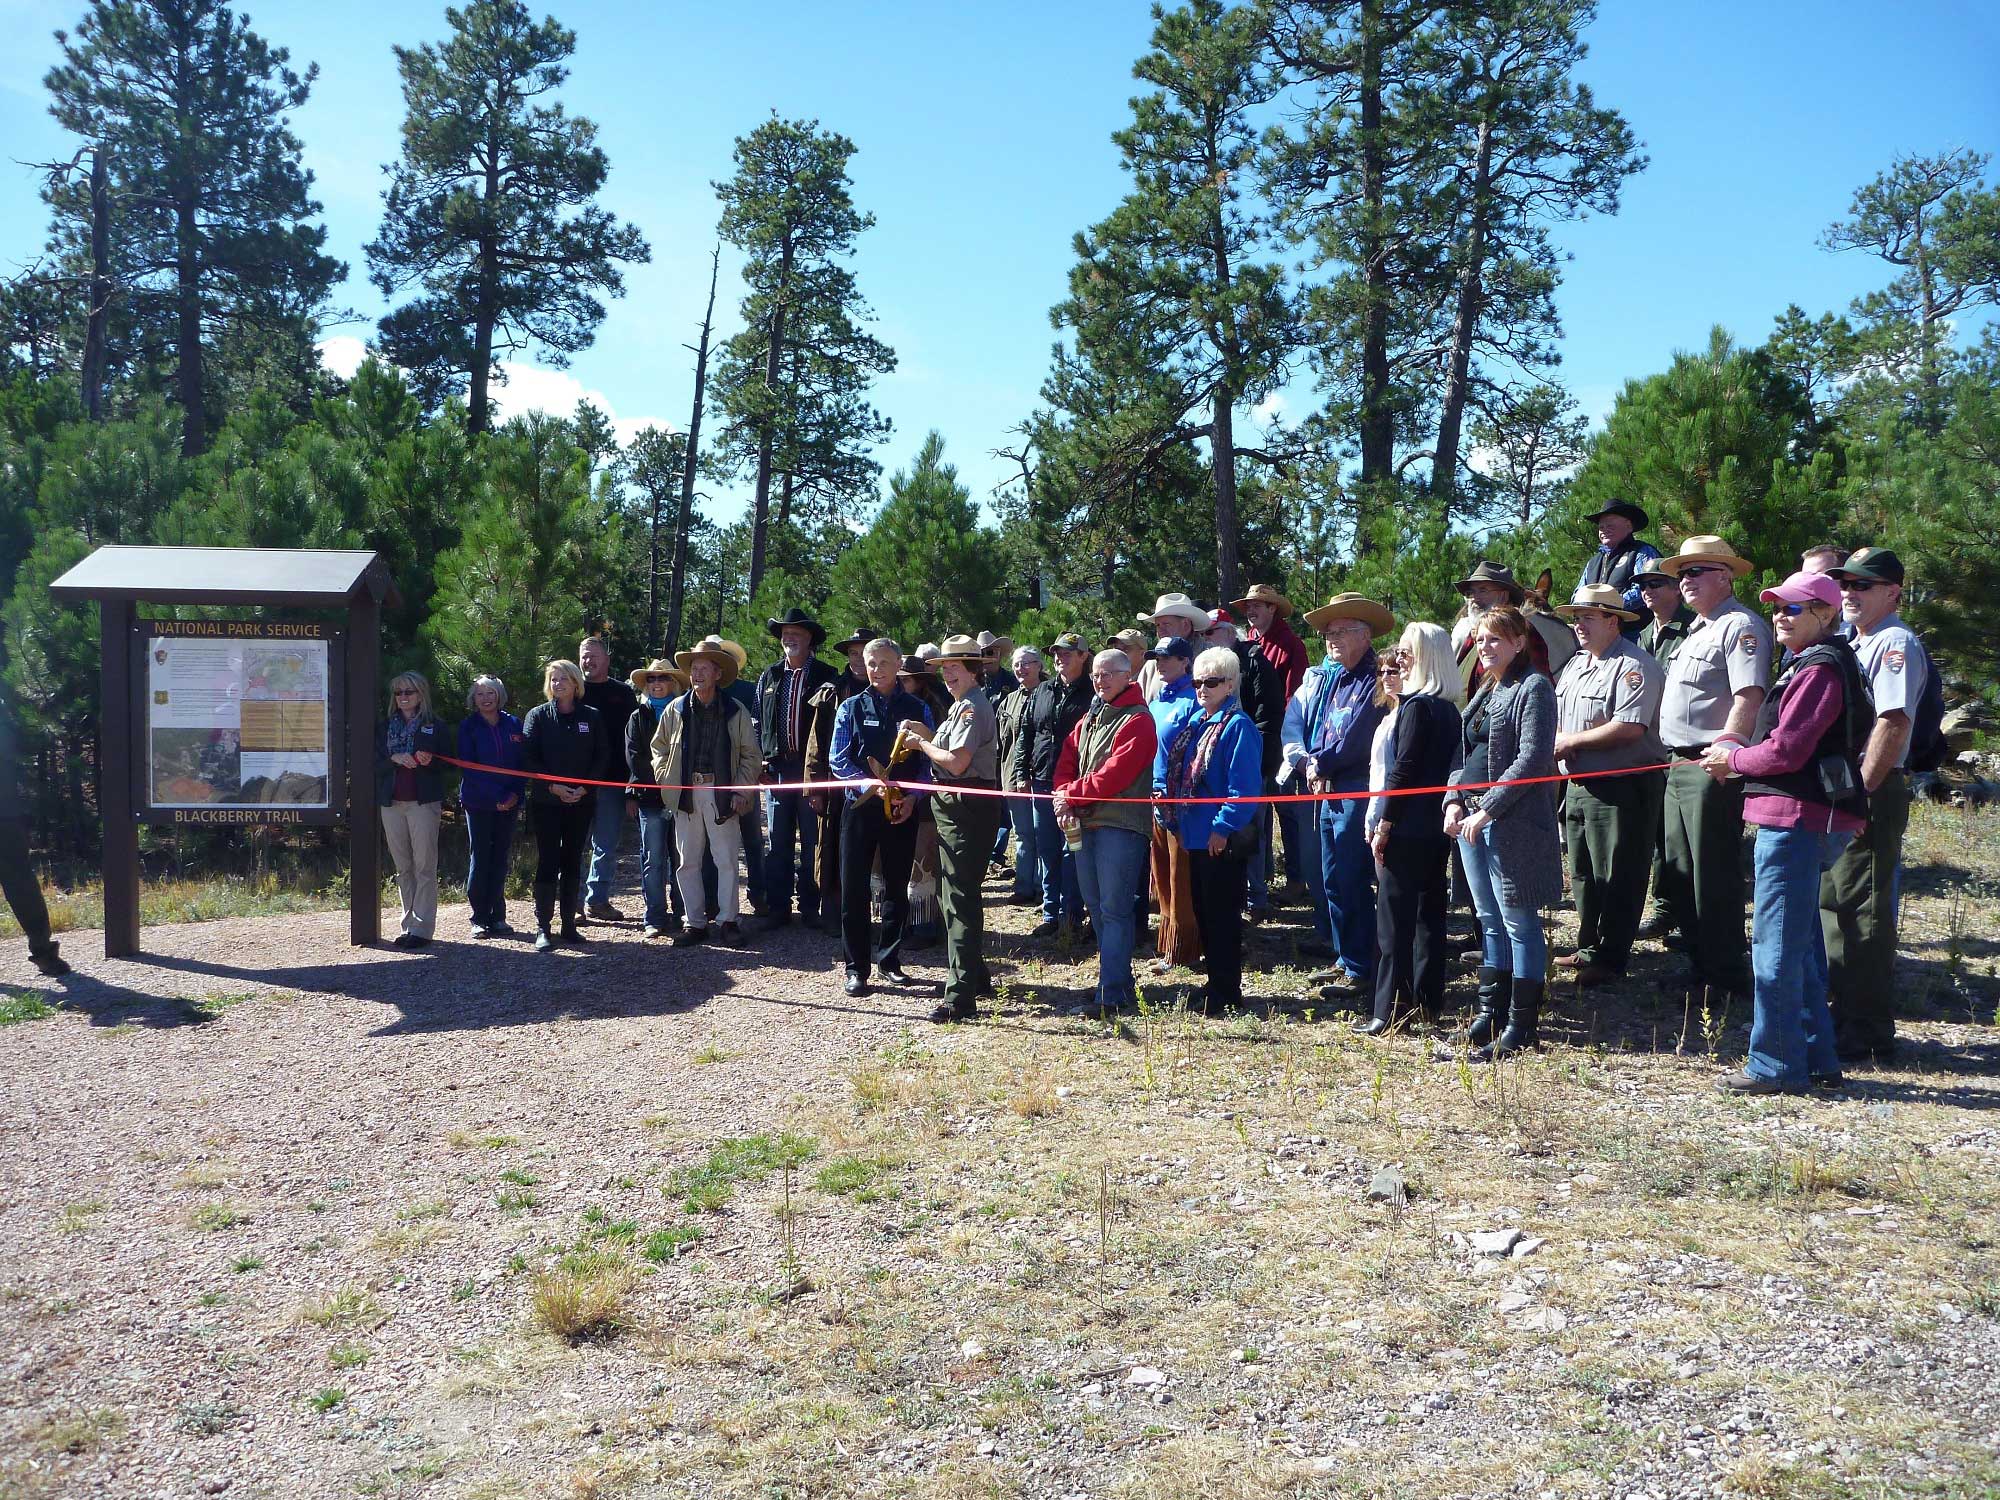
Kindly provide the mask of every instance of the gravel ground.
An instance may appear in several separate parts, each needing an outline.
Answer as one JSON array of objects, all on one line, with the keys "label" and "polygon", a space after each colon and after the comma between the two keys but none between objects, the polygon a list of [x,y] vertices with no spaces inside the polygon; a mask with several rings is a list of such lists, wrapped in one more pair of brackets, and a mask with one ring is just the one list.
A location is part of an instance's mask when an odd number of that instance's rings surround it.
[{"label": "gravel ground", "polygon": [[[1572,1004],[1554,1023],[1545,1108],[1604,1110],[1621,1134],[1537,1145],[1516,1100],[1511,1126],[1468,1105],[1420,1038],[1373,1051],[1327,1017],[1274,1036],[1267,1022],[1211,1022],[1183,1065],[1143,1021],[1119,1034],[1059,1014],[1089,971],[1023,939],[1028,913],[996,908],[994,942],[1015,1008],[986,1027],[928,1029],[942,950],[912,955],[913,990],[845,998],[831,936],[794,927],[728,949],[669,951],[622,925],[555,956],[467,939],[459,906],[426,952],[351,948],[344,912],[148,929],[143,961],[104,961],[86,932],[65,937],[73,980],[39,980],[18,941],[0,949],[0,985],[60,1002],[62,1014],[0,1029],[0,1496],[666,1495],[1223,1496],[1302,1492],[1447,1495],[1990,1494],[2000,1443],[2000,1279],[1990,1207],[2000,1159],[1993,1035],[1970,1011],[1913,1024],[1914,1071],[1879,1075],[1844,1104],[1726,1107],[1732,1147],[1894,1171],[1893,1156],[1939,1164],[1919,1189],[1790,1209],[1718,1199],[1749,1231],[1677,1210],[1674,1182],[1614,1198],[1608,1182],[1659,1176],[1695,1148],[1676,1105],[1720,1069],[1672,1053],[1679,1001],[1633,1000],[1610,1037]],[[728,1139],[793,1127],[893,1170],[902,1186],[880,1202],[805,1192],[789,1217],[774,1178],[707,1220],[698,1254],[647,1271],[625,1337],[571,1347],[528,1327],[527,1272],[622,1219],[643,1236],[682,1220],[663,1178]],[[1261,994],[1295,993],[1294,914],[1254,935]],[[1406,1215],[1368,1201],[1371,1176],[1394,1148],[1428,1196]],[[1516,1227],[1546,1243],[1512,1255],[1482,1254],[1475,1233]],[[1154,1082],[1155,1057],[1204,1079],[1181,1095]],[[1145,1234],[1107,1271],[1099,1236]],[[1967,1175],[1988,1186],[1959,1204],[1929,1201]],[[806,1244],[811,1286],[786,1258]]]}]

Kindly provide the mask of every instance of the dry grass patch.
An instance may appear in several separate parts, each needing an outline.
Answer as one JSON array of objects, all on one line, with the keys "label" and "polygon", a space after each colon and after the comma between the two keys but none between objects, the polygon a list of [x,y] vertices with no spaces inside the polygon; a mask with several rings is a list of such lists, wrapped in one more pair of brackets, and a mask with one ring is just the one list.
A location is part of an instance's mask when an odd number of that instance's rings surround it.
[{"label": "dry grass patch", "polygon": [[120,1410],[106,1408],[47,1419],[31,1432],[28,1445],[44,1453],[52,1455],[81,1456],[99,1451],[124,1435],[128,1429],[128,1420]]},{"label": "dry grass patch", "polygon": [[567,1253],[552,1267],[536,1274],[529,1291],[529,1310],[533,1324],[567,1342],[611,1336],[627,1326],[627,1302],[633,1281],[633,1269],[626,1257],[608,1252],[579,1250]]},{"label": "dry grass patch", "polygon": [[348,1286],[302,1303],[294,1315],[297,1322],[327,1329],[343,1330],[372,1329],[387,1321],[388,1314],[380,1302],[364,1288]]}]

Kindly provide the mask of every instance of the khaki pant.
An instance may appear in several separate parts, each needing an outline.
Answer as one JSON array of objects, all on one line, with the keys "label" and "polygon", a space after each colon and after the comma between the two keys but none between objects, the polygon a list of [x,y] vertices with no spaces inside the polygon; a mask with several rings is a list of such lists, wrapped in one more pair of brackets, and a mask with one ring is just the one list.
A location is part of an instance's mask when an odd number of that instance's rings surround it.
[{"label": "khaki pant", "polygon": [[406,934],[427,938],[434,934],[438,900],[437,865],[441,802],[396,801],[380,809],[380,819],[397,873],[402,908],[401,931]]},{"label": "khaki pant", "polygon": [[705,928],[707,907],[702,871],[704,853],[711,853],[718,872],[719,921],[735,923],[739,915],[739,891],[743,830],[740,816],[719,819],[714,791],[706,785],[692,792],[693,812],[675,811],[675,828],[680,861],[677,877],[686,912],[688,928]]}]

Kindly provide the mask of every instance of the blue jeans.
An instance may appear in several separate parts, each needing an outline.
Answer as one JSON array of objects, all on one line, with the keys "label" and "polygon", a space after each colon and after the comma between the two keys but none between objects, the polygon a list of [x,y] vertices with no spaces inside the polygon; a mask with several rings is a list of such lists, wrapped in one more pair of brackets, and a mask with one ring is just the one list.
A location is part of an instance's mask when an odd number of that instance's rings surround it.
[{"label": "blue jeans", "polygon": [[1492,824],[1487,824],[1474,841],[1457,841],[1462,867],[1481,930],[1482,964],[1524,980],[1545,981],[1547,961],[1546,943],[1539,913],[1530,907],[1502,905],[1498,894],[1497,863],[1491,846]]},{"label": "blue jeans", "polygon": [[1074,860],[1083,901],[1092,916],[1098,942],[1100,975],[1095,995],[1100,1006],[1111,1008],[1135,1002],[1131,963],[1136,938],[1135,903],[1147,871],[1150,842],[1146,835],[1120,827],[1085,828],[1081,846]]},{"label": "blue jeans", "polygon": [[1804,1087],[1814,1076],[1838,1076],[1840,1068],[1827,996],[1827,963],[1818,906],[1821,874],[1842,855],[1854,835],[1797,828],[1759,827],[1754,848],[1755,891],[1752,933],[1753,1011],[1746,1074]]},{"label": "blue jeans", "polygon": [[584,894],[585,906],[609,902],[615,881],[619,846],[626,814],[624,797],[614,789],[598,789],[590,832],[590,859]]},{"label": "blue jeans", "polygon": [[505,889],[514,832],[519,813],[519,804],[514,808],[503,811],[466,809],[469,851],[467,890],[471,923],[486,928],[505,922]]},{"label": "blue jeans", "polygon": [[[1077,856],[1068,850],[1062,829],[1055,819],[1052,802],[1037,798],[1033,803],[1033,823],[1043,916],[1045,920],[1076,922],[1081,919],[1083,908]],[[1034,789],[1041,792],[1050,791],[1050,784],[1036,783]]]},{"label": "blue jeans", "polygon": [[1376,920],[1373,857],[1363,833],[1367,798],[1357,797],[1318,803],[1322,869],[1324,925],[1318,924],[1334,948],[1337,961],[1350,974],[1363,982],[1371,980],[1374,971]]},{"label": "blue jeans", "polygon": [[639,815],[641,888],[644,902],[643,922],[648,927],[664,929],[668,912],[668,892],[676,862],[672,855],[673,832],[671,819],[664,809],[641,805]]},{"label": "blue jeans", "polygon": [[[799,913],[810,920],[818,916],[819,892],[814,873],[819,820],[801,792],[775,792],[766,794],[769,849],[763,864],[765,898],[769,915],[790,916],[796,886]],[[781,780],[802,780],[802,767],[778,766]]]},{"label": "blue jeans", "polygon": [[1274,853],[1272,842],[1273,819],[1271,806],[1267,804],[1255,808],[1253,819],[1258,829],[1258,837],[1246,864],[1247,905],[1250,910],[1261,912],[1268,909],[1269,876],[1272,868]]},{"label": "blue jeans", "polygon": [[1027,797],[1009,797],[1006,802],[1008,817],[1016,843],[1016,856],[1014,866],[1014,895],[1021,900],[1039,900],[1043,889],[1040,871],[1034,812],[1035,803]]}]

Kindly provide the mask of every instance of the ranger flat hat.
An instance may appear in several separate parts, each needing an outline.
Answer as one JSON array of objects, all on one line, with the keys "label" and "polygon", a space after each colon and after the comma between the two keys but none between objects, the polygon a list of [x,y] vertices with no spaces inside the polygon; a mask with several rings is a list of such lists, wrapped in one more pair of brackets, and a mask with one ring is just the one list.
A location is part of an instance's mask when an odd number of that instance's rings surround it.
[{"label": "ranger flat hat", "polygon": [[1173,616],[1187,620],[1195,631],[1206,629],[1209,623],[1208,613],[1193,602],[1187,594],[1176,592],[1159,596],[1152,612],[1139,614],[1136,618],[1139,623],[1155,624],[1163,616]]},{"label": "ranger flat hat", "polygon": [[1273,585],[1259,583],[1251,586],[1243,598],[1229,601],[1228,608],[1241,614],[1251,601],[1272,604],[1280,618],[1290,619],[1296,606]]},{"label": "ranger flat hat", "polygon": [[737,657],[726,647],[730,644],[713,635],[701,639],[693,649],[676,653],[674,666],[691,680],[690,666],[695,660],[708,660],[718,667],[718,687],[727,687],[736,680],[741,670]]},{"label": "ranger flat hat", "polygon": [[1902,584],[1905,580],[1905,569],[1899,558],[1893,551],[1884,548],[1866,547],[1852,553],[1840,567],[1828,571],[1833,579]]},{"label": "ranger flat hat", "polygon": [[1700,535],[1686,538],[1677,553],[1660,559],[1656,570],[1677,578],[1688,567],[1700,564],[1717,564],[1727,567],[1734,576],[1741,577],[1755,570],[1755,564],[1739,555],[1729,543],[1716,535]]},{"label": "ranger flat hat", "polygon": [[655,659],[646,666],[635,670],[628,676],[628,683],[638,696],[645,697],[644,681],[650,675],[665,674],[675,681],[677,692],[686,692],[691,685],[686,673],[678,669],[671,660]]},{"label": "ranger flat hat", "polygon": [[1639,618],[1637,614],[1626,609],[1623,597],[1619,590],[1607,584],[1582,585],[1576,590],[1570,603],[1555,607],[1553,613],[1572,619],[1586,611],[1602,611],[1628,623]]},{"label": "ranger flat hat", "polygon": [[1357,620],[1369,626],[1372,635],[1384,635],[1393,629],[1394,616],[1386,606],[1357,592],[1344,592],[1334,596],[1328,603],[1305,613],[1304,619],[1309,626],[1319,631],[1334,621],[1348,619]]},{"label": "ranger flat hat", "polygon": [[816,653],[825,642],[827,634],[826,628],[797,607],[787,610],[783,615],[767,620],[768,628],[772,636],[781,639],[783,629],[788,626],[807,629],[812,638],[811,651]]},{"label": "ranger flat hat", "polygon": [[989,645],[983,645],[979,639],[963,634],[946,636],[934,656],[927,658],[932,665],[952,660],[973,667],[990,665],[992,659]]},{"label": "ranger flat hat", "polygon": [[1585,518],[1594,523],[1608,516],[1623,517],[1632,523],[1635,532],[1644,531],[1650,523],[1650,518],[1644,509],[1624,499],[1616,499],[1598,511],[1589,515]]},{"label": "ranger flat hat", "polygon": [[1525,601],[1527,591],[1514,577],[1510,567],[1487,559],[1480,559],[1468,575],[1454,585],[1461,594],[1469,595],[1471,586],[1480,582],[1505,588],[1511,602],[1518,605]]},{"label": "ranger flat hat", "polygon": [[853,647],[864,647],[872,640],[877,639],[877,634],[866,627],[857,627],[850,636],[834,643],[834,648],[844,652]]}]

